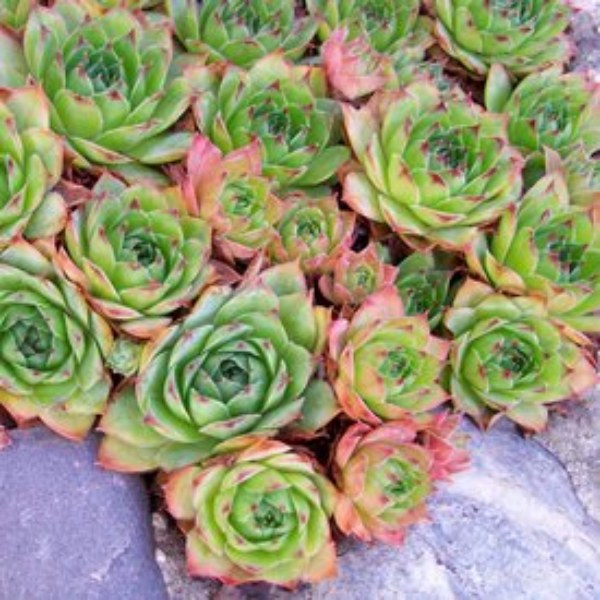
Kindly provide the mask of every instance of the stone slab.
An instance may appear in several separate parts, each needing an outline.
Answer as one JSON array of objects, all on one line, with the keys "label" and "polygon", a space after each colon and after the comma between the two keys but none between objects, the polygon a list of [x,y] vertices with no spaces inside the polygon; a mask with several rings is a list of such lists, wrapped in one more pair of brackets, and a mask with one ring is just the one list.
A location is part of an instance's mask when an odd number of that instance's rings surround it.
[{"label": "stone slab", "polygon": [[160,572],[154,560],[152,534],[147,490],[139,477],[109,473],[96,466],[97,438],[93,436],[83,443],[73,443],[62,439],[42,427],[19,431],[10,431],[11,445],[0,452],[0,600],[166,600],[167,594]]}]

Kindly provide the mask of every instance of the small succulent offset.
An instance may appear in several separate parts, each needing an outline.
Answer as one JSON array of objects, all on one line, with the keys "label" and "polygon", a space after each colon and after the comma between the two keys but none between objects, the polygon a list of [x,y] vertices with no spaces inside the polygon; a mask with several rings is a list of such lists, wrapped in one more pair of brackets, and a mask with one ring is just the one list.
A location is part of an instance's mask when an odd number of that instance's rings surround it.
[{"label": "small succulent offset", "polygon": [[274,54],[261,59],[248,72],[232,66],[223,69],[214,67],[189,69],[188,76],[198,94],[193,106],[199,130],[225,153],[246,146],[256,138],[260,143],[263,163],[263,175],[274,178],[281,187],[304,187],[317,185],[328,180],[349,157],[348,149],[339,144],[338,109],[336,102],[326,97],[326,82],[324,71],[317,67],[294,65],[285,61],[281,56]]},{"label": "small succulent offset", "polygon": [[547,299],[549,313],[579,331],[600,333],[600,204],[585,206],[575,206],[571,203],[563,173],[559,170],[552,170],[529,190],[517,209],[504,213],[496,231],[489,237],[482,233],[468,248],[467,259],[471,270],[490,282],[497,288],[510,293],[540,295]]},{"label": "small succulent offset", "polygon": [[24,235],[30,239],[49,236],[57,233],[64,228],[67,218],[67,208],[61,196],[51,189],[59,182],[63,166],[63,145],[61,139],[49,129],[49,111],[47,102],[39,89],[33,86],[17,89],[4,89],[0,91],[0,219],[0,246],[7,246],[15,236]]},{"label": "small succulent offset", "polygon": [[353,419],[376,425],[382,422],[401,418],[408,413],[419,414],[436,407],[448,399],[448,395],[441,385],[440,378],[449,349],[448,341],[431,336],[426,316],[406,316],[399,294],[394,287],[389,286],[372,295],[364,301],[351,320],[339,319],[332,324],[329,337],[329,350],[331,365],[331,378],[342,410]]},{"label": "small succulent offset", "polygon": [[598,380],[595,363],[588,351],[583,347],[589,340],[569,327],[548,317],[546,304],[541,298],[532,296],[509,297],[496,292],[486,284],[468,278],[458,292],[453,306],[447,314],[445,324],[454,336],[450,358],[452,371],[450,385],[452,398],[457,408],[469,415],[481,426],[490,426],[503,415],[528,430],[539,432],[546,426],[548,414],[548,405],[577,396],[594,386]]},{"label": "small succulent offset", "polygon": [[392,285],[396,277],[396,268],[382,261],[374,244],[370,244],[360,252],[356,252],[348,248],[344,249],[337,257],[331,271],[323,275],[319,281],[319,288],[322,294],[333,304],[337,306],[343,306],[356,307],[366,300],[369,296],[384,287]]},{"label": "small succulent offset", "polygon": [[19,424],[36,418],[61,435],[74,440],[82,439],[105,408],[111,385],[104,361],[112,346],[112,334],[107,324],[90,309],[79,292],[55,271],[50,261],[30,244],[20,240],[0,253],[0,319],[2,323],[2,334],[0,338],[0,402]]},{"label": "small succulent offset", "polygon": [[[191,91],[185,78],[173,76],[173,45],[167,20],[145,18],[124,9],[116,8],[99,15],[93,14],[81,0],[58,0],[51,8],[39,7],[30,14],[24,33],[23,46],[26,69],[43,89],[51,104],[51,122],[53,130],[64,136],[79,165],[88,166],[93,163],[129,169],[137,163],[161,164],[182,158],[189,145],[190,135],[166,132],[190,105]],[[11,68],[5,62],[13,59],[2,53],[0,57],[0,68]]]},{"label": "small succulent offset", "polygon": [[395,285],[399,292],[405,307],[406,315],[413,315],[426,314],[431,328],[435,329],[442,319],[444,309],[449,303],[449,293],[450,281],[456,269],[450,256],[432,252],[414,252],[403,260],[397,267],[397,275],[395,279]]},{"label": "small succulent offset", "polygon": [[306,4],[309,11],[319,23],[319,36],[324,41],[329,39],[333,31],[341,27],[348,29],[351,40],[362,34],[377,52],[393,54],[399,51],[411,53],[416,56],[421,55],[432,42],[431,33],[431,23],[428,18],[419,15],[420,4],[419,0],[405,0],[401,2],[394,0],[307,0]]},{"label": "small succulent offset", "polygon": [[220,254],[227,262],[232,263],[236,260],[248,261],[272,242],[276,235],[275,226],[284,213],[285,205],[273,192],[273,181],[262,175],[262,167],[260,146],[257,141],[225,155],[204,136],[196,136],[187,159],[187,178],[184,183],[184,195],[189,212],[206,220],[213,229],[213,241]]},{"label": "small succulent offset", "polygon": [[426,501],[433,491],[436,481],[446,479],[452,474],[465,469],[468,465],[467,452],[457,445],[458,437],[455,431],[460,418],[444,413],[426,416],[418,420],[408,416],[374,427],[361,423],[355,424],[348,429],[337,443],[334,456],[334,477],[341,493],[335,508],[335,522],[346,535],[352,534],[366,542],[377,540],[396,546],[403,543],[409,526],[427,517]]},{"label": "small succulent offset", "polygon": [[113,373],[126,377],[131,377],[137,373],[143,348],[143,344],[126,337],[118,337],[115,341],[109,354],[106,360],[107,365]]},{"label": "small succulent offset", "polygon": [[273,262],[282,263],[300,258],[302,269],[307,273],[322,273],[332,270],[339,254],[352,243],[356,215],[352,212],[339,210],[336,199],[331,196],[312,198],[301,193],[289,194],[285,199],[285,213],[277,225],[276,234],[269,248],[269,253]]},{"label": "small succulent offset", "polygon": [[226,440],[251,434],[269,436],[313,410],[324,415],[324,422],[316,424],[317,429],[336,414],[338,408],[334,405],[330,414],[323,414],[323,405],[331,400],[314,393],[310,380],[316,369],[318,356],[324,346],[330,311],[322,307],[314,307],[298,263],[289,263],[267,269],[259,275],[248,274],[236,291],[226,286],[214,286],[205,291],[192,311],[181,324],[173,327],[147,345],[143,353],[135,391],[125,390],[110,406],[101,426],[106,435],[101,446],[101,464],[117,470],[151,470],[159,467],[170,470],[199,461],[220,450]]},{"label": "small succulent offset", "polygon": [[437,19],[434,30],[438,42],[445,51],[459,61],[473,74],[484,77],[492,63],[500,63],[515,76],[521,77],[555,65],[561,66],[568,62],[573,54],[574,46],[564,32],[570,23],[571,9],[566,0],[491,0],[485,3],[478,0],[433,0]]},{"label": "small succulent offset", "polygon": [[424,80],[413,83],[400,91],[376,93],[366,105],[359,109],[343,105],[345,128],[352,149],[361,169],[350,172],[345,178],[343,200],[357,212],[374,221],[385,222],[411,245],[424,246],[438,245],[457,250],[476,234],[477,228],[493,222],[507,208],[518,200],[521,189],[522,156],[508,144],[505,119],[499,115],[487,113],[466,97],[460,100],[443,96],[433,83]]},{"label": "small succulent offset", "polygon": [[179,522],[187,537],[188,570],[193,575],[215,578],[226,584],[237,584],[263,581],[291,588],[302,582],[313,583],[336,576],[336,554],[328,521],[336,502],[337,493],[331,483],[315,469],[310,457],[295,452],[283,443],[269,440],[259,440],[235,454],[222,456],[203,466],[191,466],[172,474],[166,483],[165,490],[168,509]]},{"label": "small succulent offset", "polygon": [[492,65],[486,84],[486,103],[488,110],[508,114],[508,134],[510,142],[528,158],[528,178],[533,182],[543,174],[544,162],[544,147],[554,149],[565,159],[580,146],[589,157],[600,149],[600,87],[591,74],[573,73],[563,74],[560,68],[554,68],[527,76],[513,91],[510,79],[500,65]]},{"label": "small succulent offset", "polygon": [[213,272],[209,262],[211,247],[210,229],[205,221],[185,213],[183,200],[177,188],[159,189],[143,184],[128,187],[119,180],[106,174],[95,185],[90,199],[72,213],[65,234],[65,248],[60,250],[57,259],[65,274],[83,289],[91,305],[124,332],[138,338],[151,338],[171,323],[173,313],[180,308],[191,305],[201,290],[210,282]]},{"label": "small succulent offset", "polygon": [[173,22],[175,33],[179,39],[189,52],[197,54],[204,60],[208,62],[224,61],[248,68],[268,54],[279,51],[289,60],[300,59],[316,32],[317,24],[315,20],[299,14],[299,3],[295,0],[209,0],[199,3],[194,0],[168,0],[167,7]]}]

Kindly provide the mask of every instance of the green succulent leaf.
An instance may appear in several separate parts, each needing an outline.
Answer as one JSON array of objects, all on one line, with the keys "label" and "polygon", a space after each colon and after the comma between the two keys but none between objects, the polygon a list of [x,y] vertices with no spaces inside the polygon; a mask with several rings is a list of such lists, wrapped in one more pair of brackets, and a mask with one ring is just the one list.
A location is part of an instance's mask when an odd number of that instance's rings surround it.
[{"label": "green succulent leaf", "polygon": [[224,582],[235,584],[262,581],[292,587],[301,582],[315,582],[336,575],[336,557],[328,521],[335,503],[336,493],[333,487],[315,468],[307,456],[294,453],[290,448],[279,442],[265,440],[252,443],[236,454],[225,457],[205,467],[189,467],[171,475],[165,487],[168,507],[171,513],[184,524],[188,524],[187,545],[188,564],[193,575],[214,577]]},{"label": "green succulent leaf", "polygon": [[513,420],[526,429],[538,432],[546,426],[549,405],[580,394],[597,383],[596,367],[589,353],[577,344],[588,341],[566,326],[549,318],[546,304],[540,298],[523,296],[513,297],[501,295],[483,283],[467,280],[458,292],[453,307],[446,316],[446,325],[455,337],[450,355],[452,398],[457,408],[472,416],[481,426],[487,426],[500,415]]},{"label": "green succulent leaf", "polygon": [[177,189],[160,189],[145,185],[127,186],[112,176],[106,175],[95,185],[89,201],[72,213],[65,235],[66,248],[60,251],[58,259],[66,275],[85,289],[92,305],[129,335],[140,338],[149,338],[168,325],[175,311],[191,303],[212,278],[212,269],[209,264],[211,238],[209,226],[200,218],[189,216],[183,211],[183,201]]},{"label": "green succulent leaf", "polygon": [[457,418],[442,412],[434,416],[429,415],[417,420],[406,415],[401,419],[375,427],[359,423],[352,425],[337,442],[334,455],[334,476],[342,496],[336,505],[335,520],[342,531],[368,542],[376,540],[399,546],[404,540],[408,526],[427,517],[425,503],[434,488],[435,482],[465,468],[467,464],[467,453],[459,447],[459,437],[455,432],[458,422]]},{"label": "green succulent leaf", "polygon": [[366,299],[349,322],[342,319],[335,322],[330,333],[330,356],[334,365],[332,380],[342,408],[351,418],[375,425],[399,418],[408,413],[419,414],[435,407],[447,400],[447,394],[440,384],[440,379],[448,351],[448,342],[431,336],[427,320],[424,316],[406,316],[399,294],[393,286],[386,286]]},{"label": "green succulent leaf", "polygon": [[597,205],[577,206],[571,200],[559,157],[548,154],[555,167],[527,192],[517,209],[504,215],[496,232],[488,237],[482,233],[477,241],[468,248],[467,259],[472,269],[499,289],[512,293],[538,295],[547,299],[549,312],[575,328],[585,332],[600,332],[600,213]]},{"label": "green succulent leaf", "polygon": [[570,23],[571,9],[568,3],[561,0],[552,0],[541,2],[534,0],[493,0],[484,3],[477,0],[435,0],[434,7],[437,19],[434,32],[440,46],[449,54],[461,62],[468,70],[477,75],[484,76],[493,63],[502,64],[512,74],[520,77],[554,65],[561,66],[568,62],[573,53],[573,46],[564,32]]},{"label": "green succulent leaf", "polygon": [[30,12],[36,4],[36,0],[5,0],[0,6],[0,24],[16,31],[21,30],[26,22]]},{"label": "green succulent leaf", "polygon": [[[150,428],[152,438],[159,438],[159,448],[180,447],[178,458],[170,454],[167,462],[163,462],[162,453],[153,457],[148,467],[170,469],[192,463],[188,458],[197,455],[208,456],[229,440],[252,434],[268,436],[301,417],[307,386],[316,367],[316,357],[323,347],[328,315],[325,309],[313,306],[298,264],[291,263],[268,270],[246,281],[235,291],[227,287],[212,286],[203,294],[194,309],[181,324],[171,328],[155,342],[148,344],[142,356],[135,392],[138,408],[122,418],[112,418],[122,412],[117,399],[101,424],[109,439],[136,446],[134,431]],[[110,440],[103,454],[105,464],[127,465],[127,451],[112,455]],[[289,288],[291,277],[299,283],[299,290]],[[320,420],[307,414],[308,423]]]},{"label": "green succulent leaf", "polygon": [[198,96],[193,106],[199,131],[224,153],[246,146],[255,140],[260,143],[263,166],[263,174],[276,180],[280,187],[301,186],[314,186],[329,180],[349,156],[348,149],[338,144],[340,136],[337,125],[339,110],[336,102],[324,97],[326,85],[323,71],[318,67],[294,66],[275,54],[263,58],[247,71],[231,66],[220,75],[212,68],[190,69],[188,75]]},{"label": "green succulent leaf", "polygon": [[385,222],[409,244],[418,247],[437,245],[454,250],[460,249],[477,233],[477,228],[495,221],[502,212],[518,200],[522,187],[521,174],[523,159],[508,143],[505,121],[501,116],[485,112],[469,99],[441,93],[432,82],[422,79],[399,91],[378,93],[360,110],[344,105],[344,119],[347,136],[361,170],[352,171],[345,177],[343,200],[359,213],[373,220]]},{"label": "green succulent leaf", "polygon": [[[38,6],[29,15],[23,32],[23,55],[27,73],[44,91],[50,103],[52,129],[65,138],[79,166],[87,167],[92,163],[107,165],[124,165],[139,162],[153,164],[174,161],[184,157],[192,137],[166,133],[190,105],[191,90],[187,81],[173,67],[173,45],[167,20],[163,17],[144,18],[119,6],[103,10],[110,2],[101,6],[92,0],[59,0],[50,8]],[[11,52],[0,52],[0,66],[5,70],[15,69]]]},{"label": "green succulent leaf", "polygon": [[24,235],[31,239],[46,237],[56,234],[64,228],[67,218],[67,208],[61,196],[51,190],[58,182],[63,168],[63,143],[50,129],[48,104],[39,89],[32,87],[24,87],[17,89],[5,89],[0,94],[0,247],[8,245],[14,238]]},{"label": "green succulent leaf", "polygon": [[111,386],[110,379],[104,367],[104,360],[112,345],[112,335],[107,325],[92,312],[76,289],[58,276],[52,265],[37,249],[23,241],[14,243],[0,254],[0,311],[2,326],[0,341],[0,402],[20,424],[37,417],[58,433],[68,438],[78,440],[83,438],[92,426],[97,416],[104,411]]},{"label": "green succulent leaf", "polygon": [[544,174],[545,162],[544,149],[549,148],[556,151],[563,159],[567,159],[580,148],[585,157],[590,157],[600,149],[600,88],[589,74],[574,73],[562,74],[560,70],[555,68],[528,76],[519,84],[506,100],[500,110],[509,116],[508,133],[510,142],[522,152],[528,159],[525,172],[526,183],[531,187]]},{"label": "green succulent leaf", "polygon": [[188,51],[199,55],[208,62],[225,61],[248,68],[268,54],[279,51],[289,60],[299,59],[314,36],[317,28],[317,22],[306,16],[302,16],[295,0],[209,0],[199,4],[194,0],[169,0],[166,5],[174,24],[175,33]]},{"label": "green succulent leaf", "polygon": [[336,199],[332,197],[311,198],[303,194],[293,194],[285,198],[286,211],[276,227],[276,233],[269,249],[269,253],[274,263],[281,263],[296,259],[300,259],[303,270],[308,273],[320,273],[331,271],[340,253],[352,244],[355,218],[352,213],[339,210]]},{"label": "green succulent leaf", "polygon": [[423,253],[415,252],[407,257],[399,264],[395,283],[404,304],[407,315],[413,315],[426,314],[431,328],[435,329],[442,319],[444,309],[450,302],[449,293],[450,281],[455,269],[452,263],[452,257],[438,253]]},{"label": "green succulent leaf", "polygon": [[327,40],[336,28],[347,28],[351,40],[363,34],[374,49],[379,52],[393,54],[399,51],[410,52],[415,56],[421,56],[426,48],[432,43],[430,19],[419,16],[420,2],[416,0],[400,2],[393,0],[307,0],[307,7],[310,13],[319,24],[319,36],[323,41]]}]

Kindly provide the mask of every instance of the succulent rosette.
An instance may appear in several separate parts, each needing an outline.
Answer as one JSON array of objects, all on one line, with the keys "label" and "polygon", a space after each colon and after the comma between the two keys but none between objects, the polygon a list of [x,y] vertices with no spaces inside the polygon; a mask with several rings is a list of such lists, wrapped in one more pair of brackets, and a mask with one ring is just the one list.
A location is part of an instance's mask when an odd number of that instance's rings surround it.
[{"label": "succulent rosette", "polygon": [[530,294],[542,296],[547,299],[549,312],[579,331],[600,333],[600,202],[586,207],[572,205],[562,171],[552,171],[529,190],[516,210],[508,211],[503,215],[496,231],[488,237],[482,233],[468,248],[467,257],[471,270],[501,290],[518,295]]},{"label": "succulent rosette", "polygon": [[354,100],[394,84],[395,76],[390,58],[373,50],[365,36],[361,35],[348,41],[348,30],[344,28],[335,30],[323,45],[322,50],[323,65],[327,76],[328,83],[338,96],[347,100]]},{"label": "succulent rosette", "polygon": [[445,51],[464,65],[468,70],[477,75],[484,76],[492,63],[500,63],[512,74],[519,77],[556,65],[561,67],[571,59],[574,47],[564,32],[570,23],[571,10],[566,0],[493,0],[486,2],[475,0],[433,0],[437,19],[434,30],[438,42]]},{"label": "succulent rosette", "polygon": [[400,2],[396,0],[307,0],[306,4],[309,11],[319,23],[319,35],[322,40],[327,41],[334,31],[340,27],[347,28],[352,39],[362,34],[377,52],[393,54],[399,50],[411,52],[416,55],[421,55],[432,42],[431,31],[431,23],[428,18],[419,15],[420,0],[407,0]]},{"label": "succulent rosette", "polygon": [[260,143],[264,175],[273,178],[283,187],[302,187],[313,186],[328,180],[349,157],[348,149],[339,144],[338,107],[336,102],[326,97],[326,81],[323,69],[307,66],[294,66],[276,54],[260,59],[248,72],[232,66],[226,68],[222,74],[218,68],[190,68],[188,75],[198,93],[193,106],[199,130],[225,153],[244,147],[256,139]]},{"label": "succulent rosette", "polygon": [[425,252],[415,252],[408,256],[398,265],[395,283],[403,302],[407,316],[423,314],[427,315],[430,327],[434,330],[441,321],[445,307],[449,304],[449,292],[450,282],[455,270],[452,258],[439,253]]},{"label": "succulent rosette", "polygon": [[109,377],[104,366],[104,360],[112,345],[111,331],[105,322],[92,311],[78,291],[58,275],[51,262],[34,247],[23,241],[17,241],[0,253],[0,317],[2,332],[0,339],[0,403],[19,424],[37,418],[59,434],[74,440],[82,439],[105,408],[111,386]]},{"label": "succulent rosette", "polygon": [[416,420],[408,417],[373,427],[359,422],[350,427],[337,443],[334,458],[334,474],[341,496],[336,504],[334,516],[337,524],[344,533],[368,542],[376,540],[393,545],[400,545],[404,540],[409,526],[427,517],[426,501],[433,492],[437,480],[448,479],[451,474],[466,468],[468,461],[467,453],[457,445],[458,440],[455,431],[459,418],[441,413]]},{"label": "succulent rosette", "polygon": [[0,246],[6,246],[14,238],[21,235],[31,238],[45,237],[57,233],[64,227],[67,217],[66,206],[61,196],[51,189],[59,182],[63,165],[63,142],[49,128],[49,116],[48,105],[39,89],[31,87],[17,89],[4,89],[0,91],[0,159],[3,165],[0,171]]},{"label": "succulent rosette", "polygon": [[506,113],[509,117],[508,132],[510,142],[528,157],[530,178],[534,181],[543,174],[544,158],[543,152],[545,147],[555,150],[565,159],[577,148],[582,148],[589,157],[600,149],[600,86],[589,73],[562,73],[559,68],[549,69],[541,73],[535,73],[523,79],[513,91],[509,77],[499,65],[493,65],[486,84],[486,104],[489,110]]},{"label": "succulent rosette", "polygon": [[355,214],[349,211],[340,211],[336,199],[331,196],[312,198],[302,193],[295,193],[287,196],[285,200],[285,213],[277,225],[276,234],[269,248],[270,258],[276,263],[282,263],[300,258],[302,269],[307,273],[327,272],[333,269],[338,256],[343,250],[349,247],[352,242],[354,232]]},{"label": "succulent rosette", "polygon": [[384,263],[378,255],[375,245],[370,244],[359,252],[346,248],[339,254],[330,273],[324,274],[319,281],[319,288],[322,294],[332,303],[338,306],[358,306],[369,296],[380,289],[393,284],[396,276],[396,269],[392,266]]},{"label": "succulent rosette", "polygon": [[262,581],[293,588],[300,582],[313,583],[336,576],[336,555],[329,524],[337,494],[331,483],[319,473],[308,456],[295,452],[283,443],[262,439],[250,445],[239,453],[220,457],[204,466],[190,466],[171,475],[165,486],[167,505],[170,512],[180,523],[187,536],[187,560],[189,572],[193,575],[215,578],[226,584],[237,584]]},{"label": "succulent rosette", "polygon": [[450,359],[452,371],[450,379],[451,394],[456,407],[472,417],[481,426],[489,426],[502,416],[507,417],[526,429],[538,432],[546,426],[549,405],[579,395],[596,384],[598,378],[594,361],[583,346],[589,340],[571,328],[548,317],[547,306],[542,298],[530,296],[509,297],[496,292],[486,284],[469,279],[461,287],[444,322],[454,336]]},{"label": "succulent rosette", "polygon": [[183,307],[190,306],[204,286],[210,281],[213,271],[209,263],[211,240],[210,228],[204,220],[185,214],[183,200],[177,188],[159,189],[144,184],[128,186],[110,175],[104,175],[95,186],[89,200],[71,214],[65,233],[65,248],[60,249],[57,259],[64,273],[84,290],[87,298],[94,308],[126,333],[138,338],[150,338],[171,323],[174,312]]},{"label": "succulent rosette", "polygon": [[143,348],[142,344],[127,337],[118,337],[115,341],[109,354],[106,361],[107,365],[112,372],[123,377],[131,377],[137,372]]},{"label": "succulent rosette", "polygon": [[197,54],[208,62],[225,61],[246,68],[250,67],[263,57],[274,52],[280,52],[289,60],[299,60],[315,34],[317,27],[316,21],[307,16],[302,17],[300,3],[293,0],[207,0],[198,4],[195,0],[168,0],[167,5],[173,22],[176,35],[189,52]]},{"label": "succulent rosette", "polygon": [[521,173],[523,158],[508,143],[505,117],[487,113],[466,97],[460,99],[444,95],[429,80],[420,80],[399,91],[377,93],[364,107],[357,109],[344,104],[344,119],[347,136],[360,168],[345,176],[343,200],[357,212],[377,222],[385,222],[411,245],[439,245],[457,250],[477,232],[477,228],[494,221],[508,207],[518,200],[522,186]]},{"label": "succulent rosette", "polygon": [[19,31],[24,26],[31,11],[36,5],[36,0],[4,0],[0,5],[0,24],[12,30]]},{"label": "succulent rosette", "polygon": [[272,192],[273,182],[262,175],[261,151],[257,141],[223,156],[220,150],[203,136],[196,136],[187,159],[187,178],[184,185],[186,203],[191,214],[200,216],[213,226],[214,242],[220,253],[228,262],[251,259],[275,238],[275,225],[284,213],[284,203]]},{"label": "succulent rosette", "polygon": [[425,316],[406,316],[399,294],[394,287],[389,286],[373,294],[364,301],[351,320],[339,319],[333,323],[329,334],[330,374],[342,410],[353,419],[376,425],[382,422],[401,418],[408,413],[418,414],[433,408],[447,400],[448,395],[439,382],[449,349],[449,342],[432,336]]},{"label": "succulent rosette", "polygon": [[[189,147],[190,134],[166,132],[188,108],[192,92],[185,78],[174,75],[172,42],[167,19],[147,18],[119,7],[98,15],[79,0],[59,0],[50,8],[38,7],[31,13],[24,31],[23,47],[26,66],[32,78],[42,87],[51,104],[51,122],[53,130],[64,136],[79,165],[88,166],[93,163],[129,169],[137,163],[160,164],[180,159]],[[1,53],[0,60],[2,68],[14,68],[12,54]]]},{"label": "succulent rosette", "polygon": [[142,355],[135,391],[126,389],[110,406],[101,426],[106,435],[101,446],[101,462],[107,467],[122,471],[149,470],[160,467],[169,470],[196,462],[223,448],[228,440],[251,434],[267,436],[312,412],[330,420],[338,408],[332,405],[331,415],[324,415],[324,405],[330,402],[330,398],[316,392],[325,391],[323,386],[311,382],[324,341],[329,318],[328,309],[314,306],[303,275],[296,262],[269,268],[258,276],[250,272],[240,287],[214,286],[205,291],[192,312],[180,323],[146,346]]}]

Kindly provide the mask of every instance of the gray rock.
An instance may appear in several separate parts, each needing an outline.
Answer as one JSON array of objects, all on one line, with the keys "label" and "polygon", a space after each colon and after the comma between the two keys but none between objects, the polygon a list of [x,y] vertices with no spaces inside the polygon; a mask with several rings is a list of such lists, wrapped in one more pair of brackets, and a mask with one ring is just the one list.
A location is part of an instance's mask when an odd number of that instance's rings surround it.
[{"label": "gray rock", "polygon": [[570,406],[566,406],[566,411],[564,415],[553,415],[549,429],[536,439],[553,453],[560,461],[567,471],[577,494],[591,517],[600,522],[600,389],[588,402],[574,403]]},{"label": "gray rock", "polygon": [[377,590],[377,600],[399,600],[417,598],[421,600],[477,600],[483,598],[498,600],[597,600],[600,595],[600,525],[589,518],[582,507],[561,464],[535,441],[522,439],[508,424],[484,435],[470,427],[473,468],[455,478],[454,484],[446,488],[431,505],[432,524],[416,526],[403,549],[397,550],[380,546],[358,549],[343,557],[338,581],[317,586],[308,593],[292,596],[296,598],[358,599],[371,596]]},{"label": "gray rock", "polygon": [[168,597],[154,558],[147,492],[140,478],[106,472],[96,466],[97,440],[93,437],[80,444],[69,442],[41,428],[10,432],[12,444],[0,452],[0,514],[2,519],[0,551],[0,600],[164,600]]},{"label": "gray rock", "polygon": [[[600,596],[600,525],[586,514],[560,461],[533,439],[525,439],[506,422],[485,435],[466,423],[473,460],[472,469],[455,477],[454,484],[445,487],[431,504],[432,522],[414,527],[404,547],[400,548],[354,544],[340,558],[340,573],[337,579],[294,593],[271,590],[265,597],[293,600],[356,600],[375,597],[379,600],[478,600],[483,598],[494,600],[597,600]],[[210,597],[214,585],[199,581],[171,593],[172,600],[188,600]],[[179,579],[170,573],[171,582]]]},{"label": "gray rock", "polygon": [[573,62],[572,67],[577,70],[584,70],[591,69],[600,70],[600,2],[597,0],[579,0],[578,3],[583,10],[573,18],[571,35],[577,46],[577,54]]},{"label": "gray rock", "polygon": [[218,591],[220,586],[217,582],[206,579],[202,580],[193,579],[186,574],[185,541],[183,534],[179,531],[171,520],[167,519],[163,513],[154,513],[152,520],[157,547],[156,558],[166,584],[170,600],[209,600]]}]

